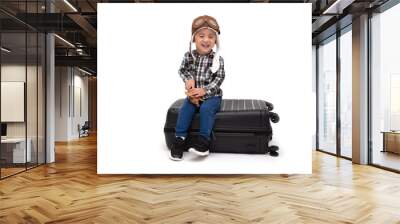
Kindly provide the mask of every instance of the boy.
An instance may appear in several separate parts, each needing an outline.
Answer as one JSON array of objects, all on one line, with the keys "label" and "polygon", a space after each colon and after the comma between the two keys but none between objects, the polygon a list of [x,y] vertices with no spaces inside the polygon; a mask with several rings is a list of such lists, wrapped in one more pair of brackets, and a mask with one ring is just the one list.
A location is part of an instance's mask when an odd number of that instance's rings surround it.
[{"label": "boy", "polygon": [[[213,127],[216,113],[219,111],[222,97],[222,91],[220,87],[224,79],[225,75],[223,58],[219,56],[219,41],[218,36],[220,32],[219,26],[216,20],[210,16],[205,15],[195,18],[192,24],[192,35],[189,47],[189,52],[186,52],[179,70],[179,74],[185,83],[186,95],[188,96],[185,100],[179,112],[176,127],[176,137],[173,145],[171,148],[170,159],[177,161],[182,160],[187,136],[193,118],[198,108],[200,113],[200,132],[198,138],[194,139],[192,147],[188,151],[201,156],[207,156],[209,152],[211,136],[211,132]],[[192,41],[196,46],[196,50],[191,50]],[[213,48],[216,44],[216,51],[214,54]]]}]

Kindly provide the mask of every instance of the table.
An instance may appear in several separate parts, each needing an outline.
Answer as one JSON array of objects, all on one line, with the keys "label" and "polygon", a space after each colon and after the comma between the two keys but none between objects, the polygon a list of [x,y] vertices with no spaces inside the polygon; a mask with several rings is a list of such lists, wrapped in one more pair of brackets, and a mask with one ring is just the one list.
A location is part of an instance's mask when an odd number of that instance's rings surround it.
[{"label": "table", "polygon": [[380,133],[383,133],[383,148],[382,152],[390,152],[400,154],[400,131],[383,131]]},{"label": "table", "polygon": [[5,158],[7,162],[12,163],[20,163],[31,162],[31,148],[32,142],[30,138],[27,138],[27,146],[26,155],[25,152],[25,138],[7,138],[5,139],[1,139],[2,148],[2,152],[1,153],[3,158]]}]

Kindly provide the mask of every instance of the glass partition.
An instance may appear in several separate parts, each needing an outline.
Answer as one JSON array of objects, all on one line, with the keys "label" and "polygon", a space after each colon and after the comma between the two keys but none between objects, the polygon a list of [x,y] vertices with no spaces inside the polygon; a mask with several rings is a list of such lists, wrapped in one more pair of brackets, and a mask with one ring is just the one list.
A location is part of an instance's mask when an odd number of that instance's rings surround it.
[{"label": "glass partition", "polygon": [[[39,155],[39,108],[41,104],[39,104],[39,77],[42,71],[40,68],[40,64],[41,54],[45,53],[41,51],[41,47],[43,40],[39,39],[44,37],[35,29],[31,29],[28,26],[26,30],[27,32],[27,142],[30,148],[31,154],[30,162],[26,163],[28,168],[34,167],[38,165]],[[27,2],[26,12],[33,14],[36,13],[43,13],[44,2],[36,1]],[[31,22],[34,24],[38,24],[38,17],[32,17]],[[45,86],[40,86],[43,88]]]},{"label": "glass partition", "polygon": [[37,146],[38,150],[37,161],[39,165],[45,163],[45,157],[46,159],[45,150],[45,95],[46,91],[45,90],[46,85],[45,82],[46,81],[45,76],[45,69],[46,61],[45,63],[46,58],[45,45],[46,43],[45,34],[41,33],[38,33],[38,62],[37,67],[38,71],[37,82],[38,97],[37,98],[38,102],[37,109],[38,107],[37,116],[38,114],[37,121],[37,126],[38,130],[37,137]]},{"label": "glass partition", "polygon": [[[45,62],[46,58],[45,45],[46,43],[45,34],[27,24],[34,21],[29,21],[25,23],[14,17],[24,16],[24,13],[43,13],[44,9],[45,1],[0,1],[0,7],[14,10],[14,14],[6,14],[0,11],[0,45],[1,49],[0,64],[0,79],[1,83],[0,87],[1,93],[0,104],[1,132],[2,134],[0,148],[0,177],[1,179],[41,164],[45,163],[45,69]],[[38,18],[33,15],[32,19]]]},{"label": "glass partition", "polygon": [[2,49],[1,56],[1,108],[0,106],[1,114],[2,135],[1,144],[1,156],[2,166],[1,175],[4,177],[20,172],[26,169],[26,162],[30,162],[31,152],[28,144],[28,150],[27,152],[26,135],[26,79],[27,70],[26,61],[26,32],[12,33],[2,33],[1,35],[1,45]]},{"label": "glass partition", "polygon": [[30,159],[28,160],[27,167],[29,168],[37,165],[37,159],[38,155],[37,151],[38,147],[37,141],[38,127],[37,120],[38,114],[38,87],[37,89],[38,81],[38,50],[37,46],[38,36],[36,32],[28,32],[27,35],[27,108],[26,106],[27,114],[27,139],[26,139],[28,146],[27,148],[30,152]]},{"label": "glass partition", "polygon": [[327,152],[336,154],[336,36],[333,36],[324,43],[320,44],[318,48],[318,149]]}]

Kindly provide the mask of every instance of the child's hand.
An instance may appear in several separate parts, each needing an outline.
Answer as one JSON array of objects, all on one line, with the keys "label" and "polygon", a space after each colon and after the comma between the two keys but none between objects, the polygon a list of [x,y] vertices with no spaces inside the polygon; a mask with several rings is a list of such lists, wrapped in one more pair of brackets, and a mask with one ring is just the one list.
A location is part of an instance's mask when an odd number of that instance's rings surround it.
[{"label": "child's hand", "polygon": [[201,97],[205,95],[206,93],[204,88],[193,88],[189,90],[188,91],[188,95],[192,97]]},{"label": "child's hand", "polygon": [[185,86],[186,90],[189,90],[195,87],[195,81],[193,79],[189,79],[191,80],[187,80],[185,83]]},{"label": "child's hand", "polygon": [[185,93],[188,97],[190,102],[198,107],[200,106],[199,101],[202,99],[199,97],[194,97],[190,96],[189,91],[186,91]]}]

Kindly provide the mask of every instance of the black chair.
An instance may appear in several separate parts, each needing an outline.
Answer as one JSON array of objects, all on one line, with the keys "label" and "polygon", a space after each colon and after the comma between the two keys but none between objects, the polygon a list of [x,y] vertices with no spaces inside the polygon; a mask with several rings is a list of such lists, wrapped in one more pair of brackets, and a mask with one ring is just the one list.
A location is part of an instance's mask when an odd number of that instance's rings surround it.
[{"label": "black chair", "polygon": [[85,121],[84,125],[80,127],[80,125],[78,125],[79,133],[79,138],[82,137],[87,137],[89,134],[90,124],[89,126],[89,121]]}]

